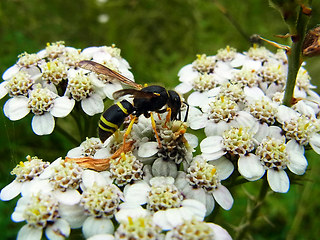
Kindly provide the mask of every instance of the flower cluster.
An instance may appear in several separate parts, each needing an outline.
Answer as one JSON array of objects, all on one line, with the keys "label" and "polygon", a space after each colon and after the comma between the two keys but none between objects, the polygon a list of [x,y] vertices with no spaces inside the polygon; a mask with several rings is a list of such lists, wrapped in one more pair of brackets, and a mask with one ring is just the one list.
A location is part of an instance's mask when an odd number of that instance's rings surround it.
[{"label": "flower cluster", "polygon": [[[208,165],[203,159],[193,159],[192,154],[197,144],[197,137],[186,133],[186,123],[179,121],[167,122],[165,113],[155,117],[156,128],[160,141],[161,149],[150,120],[143,116],[139,117],[127,139],[123,143],[123,136],[127,130],[119,130],[103,143],[97,138],[88,138],[80,146],[70,150],[65,159],[59,158],[51,163],[45,162],[40,158],[27,156],[27,162],[21,162],[11,173],[17,177],[14,181],[1,190],[0,196],[1,200],[10,200],[21,194],[12,218],[15,222],[27,221],[19,232],[18,239],[22,239],[28,235],[35,239],[40,239],[44,230],[48,239],[57,239],[66,238],[70,235],[71,229],[81,228],[85,239],[163,239],[174,239],[187,237],[195,240],[200,236],[206,239],[211,239],[213,235],[218,239],[231,239],[230,235],[221,227],[212,223],[206,223],[203,218],[212,212],[214,205],[214,199],[225,209],[231,209],[233,198],[227,189],[221,185],[221,181],[229,176],[232,171],[228,165],[228,171],[224,168],[225,164]],[[192,228],[196,225],[198,230],[191,232],[187,229]],[[203,194],[204,199],[199,199],[199,194]],[[186,171],[179,170],[181,164]],[[198,177],[204,175],[202,181]]]},{"label": "flower cluster", "polygon": [[120,56],[120,50],[114,46],[90,47],[83,50],[65,46],[63,41],[47,44],[47,47],[37,53],[30,54],[25,52],[18,56],[18,62],[3,73],[2,77],[4,81],[0,85],[0,99],[4,97],[8,94],[10,98],[5,104],[3,109],[5,114],[10,120],[15,121],[23,118],[31,111],[34,115],[32,119],[32,130],[38,135],[42,135],[51,134],[54,129],[55,124],[54,117],[66,117],[73,109],[76,104],[80,104],[82,109],[87,115],[92,116],[103,111],[104,108],[103,99],[107,97],[112,99],[112,93],[122,88],[120,83],[111,78],[87,71],[78,67],[78,63],[82,60],[92,60],[102,64],[114,70],[131,79],[134,79],[129,66],[126,60]]},{"label": "flower cluster", "polygon": [[194,62],[183,67],[178,74],[181,82],[175,89],[185,94],[192,91],[187,100],[191,107],[189,121],[191,129],[203,129],[207,137],[200,142],[202,157],[213,163],[217,161],[224,161],[233,163],[244,178],[250,181],[259,180],[267,171],[267,179],[272,191],[285,193],[289,190],[290,182],[287,173],[288,169],[295,174],[300,175],[304,174],[308,164],[304,154],[305,148],[310,146],[319,154],[320,138],[319,132],[320,128],[319,112],[320,96],[312,90],[316,88],[310,83],[310,77],[303,66],[299,70],[294,91],[296,102],[291,108],[281,104],[286,85],[287,67],[288,63],[285,52],[281,50],[274,54],[264,47],[260,47],[255,45],[246,52],[240,53],[228,46],[224,49],[219,50],[215,56],[199,55]]},{"label": "flower cluster", "polygon": [[[320,132],[319,110],[320,98],[313,90],[307,71],[302,67],[299,72],[294,95],[297,103],[290,108],[281,104],[286,83],[287,58],[284,52],[273,53],[263,47],[254,46],[242,54],[230,47],[219,50],[215,56],[198,55],[196,60],[182,68],[178,74],[181,82],[176,88],[177,93],[188,94],[188,106],[181,106],[179,116],[188,121],[170,120],[171,110],[148,114],[127,117],[121,128],[114,128],[113,134],[104,141],[97,138],[88,138],[78,146],[68,151],[67,155],[50,163],[36,157],[27,156],[27,161],[19,163],[10,173],[17,176],[14,181],[1,190],[0,199],[6,201],[21,195],[11,219],[16,222],[27,221],[26,225],[20,229],[18,240],[28,236],[39,240],[44,230],[48,239],[61,239],[69,237],[72,229],[81,228],[85,239],[232,239],[227,231],[218,225],[205,222],[205,217],[213,213],[217,203],[223,210],[231,210],[234,200],[224,181],[232,175],[241,176],[247,181],[256,181],[265,175],[272,191],[284,193],[289,190],[290,183],[288,170],[297,175],[304,175],[308,164],[304,154],[305,148],[313,148],[315,152],[320,153]],[[91,47],[81,51],[66,47],[59,41],[34,55],[23,54],[17,63],[4,73],[0,91],[3,97],[7,92],[11,98],[5,103],[4,112],[12,120],[20,119],[31,110],[35,114],[32,125],[35,132],[43,134],[48,127],[47,122],[54,121],[42,116],[61,117],[67,115],[75,103],[80,103],[84,112],[90,116],[103,111],[103,98],[112,98],[112,93],[122,87],[117,80],[81,69],[76,64],[83,59],[92,59],[109,67],[132,79],[127,62],[120,57],[120,50],[114,47]],[[194,130],[204,129],[205,136],[198,145],[198,136],[188,133],[188,127]],[[197,146],[202,153],[195,154]],[[24,105],[29,110],[21,110]]]}]

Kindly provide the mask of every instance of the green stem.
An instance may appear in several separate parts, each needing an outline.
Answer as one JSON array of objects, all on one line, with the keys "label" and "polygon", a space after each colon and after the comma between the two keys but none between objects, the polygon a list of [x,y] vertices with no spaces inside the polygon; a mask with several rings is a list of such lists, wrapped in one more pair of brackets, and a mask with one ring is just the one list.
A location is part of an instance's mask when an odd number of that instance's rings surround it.
[{"label": "green stem", "polygon": [[234,239],[237,240],[244,239],[244,238],[254,222],[258,215],[263,202],[267,194],[269,187],[268,182],[266,177],[264,177],[263,180],[263,182],[261,186],[258,198],[254,201],[254,205],[252,209],[248,212],[247,216],[245,216],[243,223],[238,230]]},{"label": "green stem", "polygon": [[302,61],[302,54],[301,56],[302,45],[305,37],[307,26],[310,16],[307,15],[302,12],[302,8],[300,8],[300,10],[296,27],[296,31],[295,33],[291,33],[292,37],[291,51],[288,55],[288,72],[285,92],[283,101],[283,105],[289,106],[290,107],[293,103],[294,98],[293,97],[297,74],[300,68]]}]

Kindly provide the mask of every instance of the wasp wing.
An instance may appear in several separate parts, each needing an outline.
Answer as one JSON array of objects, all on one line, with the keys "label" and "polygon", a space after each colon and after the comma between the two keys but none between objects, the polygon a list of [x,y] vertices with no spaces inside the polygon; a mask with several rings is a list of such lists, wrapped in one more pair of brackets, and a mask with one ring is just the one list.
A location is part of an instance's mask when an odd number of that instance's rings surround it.
[{"label": "wasp wing", "polygon": [[130,95],[131,95],[135,98],[142,98],[151,99],[151,98],[159,96],[159,94],[158,93],[146,92],[141,91],[136,89],[121,89],[123,90],[119,90],[113,93],[113,98],[116,99],[120,98],[121,96]]},{"label": "wasp wing", "polygon": [[78,63],[79,67],[94,72],[98,74],[102,74],[108,76],[113,77],[126,84],[135,88],[140,89],[143,87],[139,84],[138,84],[124,76],[113,70],[103,65],[93,61],[87,60],[83,60]]}]

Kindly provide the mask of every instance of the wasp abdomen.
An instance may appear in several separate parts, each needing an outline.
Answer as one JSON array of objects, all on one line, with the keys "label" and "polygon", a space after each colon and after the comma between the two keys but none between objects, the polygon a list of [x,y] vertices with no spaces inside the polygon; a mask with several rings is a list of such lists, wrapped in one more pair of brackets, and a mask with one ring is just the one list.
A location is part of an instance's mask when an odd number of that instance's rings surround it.
[{"label": "wasp abdomen", "polygon": [[101,115],[98,127],[98,131],[100,140],[103,142],[111,136],[123,123],[126,117],[130,115],[134,110],[134,108],[131,103],[126,100],[123,100],[111,106]]}]

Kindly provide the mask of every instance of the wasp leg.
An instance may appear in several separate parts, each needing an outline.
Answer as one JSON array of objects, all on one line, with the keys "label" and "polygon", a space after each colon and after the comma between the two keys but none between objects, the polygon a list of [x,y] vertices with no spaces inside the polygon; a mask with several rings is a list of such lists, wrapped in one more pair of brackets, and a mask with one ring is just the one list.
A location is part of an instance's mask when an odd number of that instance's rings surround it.
[{"label": "wasp leg", "polygon": [[170,107],[167,108],[167,112],[168,112],[166,116],[166,120],[164,124],[165,127],[168,128],[167,124],[170,120],[171,119],[171,115],[172,111]]},{"label": "wasp leg", "polygon": [[123,142],[123,147],[125,147],[125,143],[126,139],[130,133],[132,129],[134,123],[137,117],[135,115],[131,120],[129,125],[124,135]]},{"label": "wasp leg", "polygon": [[151,121],[153,130],[154,130],[157,140],[159,148],[162,148],[162,146],[158,133],[156,129],[156,124],[152,113],[150,113]]}]

